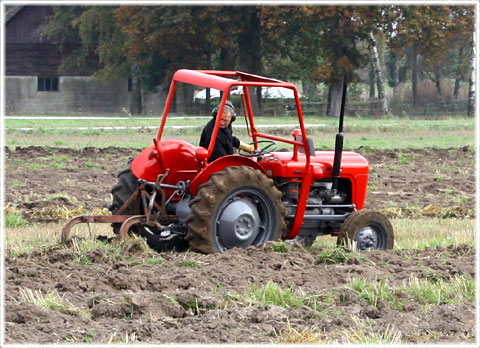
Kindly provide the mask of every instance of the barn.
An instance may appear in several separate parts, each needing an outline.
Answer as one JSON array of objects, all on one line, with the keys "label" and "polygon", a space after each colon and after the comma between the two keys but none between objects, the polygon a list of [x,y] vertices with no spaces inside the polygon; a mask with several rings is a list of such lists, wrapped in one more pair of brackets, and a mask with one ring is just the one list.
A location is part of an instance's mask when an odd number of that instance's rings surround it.
[{"label": "barn", "polygon": [[[35,5],[31,6],[14,6],[6,5],[5,10],[5,115],[37,115],[41,114],[58,115],[115,115],[128,114],[131,91],[127,78],[120,79],[103,82],[92,76],[93,71],[86,68],[76,68],[60,69],[60,64],[63,58],[72,52],[81,43],[74,43],[67,45],[60,45],[45,38],[42,34],[43,29],[53,11],[52,6]],[[143,104],[144,114],[159,115],[163,109],[163,103],[165,99],[162,89],[158,89],[162,92],[146,94]]]}]

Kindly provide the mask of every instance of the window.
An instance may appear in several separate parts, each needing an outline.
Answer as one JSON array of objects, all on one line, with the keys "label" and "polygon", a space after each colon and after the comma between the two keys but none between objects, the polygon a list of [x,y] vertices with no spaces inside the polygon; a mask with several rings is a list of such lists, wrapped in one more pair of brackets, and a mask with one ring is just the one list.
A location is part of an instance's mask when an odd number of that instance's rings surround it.
[{"label": "window", "polygon": [[38,77],[38,81],[37,90],[40,91],[58,91],[59,89],[59,78],[57,77]]}]

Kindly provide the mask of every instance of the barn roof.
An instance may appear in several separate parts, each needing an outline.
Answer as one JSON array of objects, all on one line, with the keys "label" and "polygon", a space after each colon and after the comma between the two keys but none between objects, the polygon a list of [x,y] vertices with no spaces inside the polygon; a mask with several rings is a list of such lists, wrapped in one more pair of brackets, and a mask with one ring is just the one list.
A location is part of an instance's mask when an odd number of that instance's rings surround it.
[{"label": "barn roof", "polygon": [[23,9],[24,6],[6,6],[5,9],[6,22],[7,22],[16,15],[19,11]]}]

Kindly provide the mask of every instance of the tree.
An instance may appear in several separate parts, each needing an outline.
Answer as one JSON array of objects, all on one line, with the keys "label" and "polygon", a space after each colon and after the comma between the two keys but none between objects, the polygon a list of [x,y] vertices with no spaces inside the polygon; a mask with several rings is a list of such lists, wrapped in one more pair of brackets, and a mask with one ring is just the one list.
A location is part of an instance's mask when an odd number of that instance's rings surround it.
[{"label": "tree", "polygon": [[[63,64],[76,64],[88,67],[101,79],[130,76],[135,91],[132,95],[131,110],[139,113],[141,109],[141,96],[170,80],[173,73],[180,68],[202,69],[243,70],[289,80],[301,80],[306,95],[315,96],[317,85],[321,82],[328,86],[328,115],[339,115],[343,77],[347,75],[350,81],[357,81],[359,69],[373,65],[379,98],[384,100],[383,77],[379,62],[382,58],[377,46],[380,38],[387,37],[386,60],[389,85],[395,87],[406,75],[405,61],[409,63],[411,75],[413,104],[417,105],[417,81],[421,73],[436,83],[439,100],[444,97],[440,79],[448,74],[453,75],[450,55],[451,49],[457,49],[458,63],[455,67],[458,85],[465,74],[469,53],[460,58],[465,43],[470,43],[473,30],[473,6],[309,6],[58,6],[45,32],[62,43],[73,42],[81,45]],[[259,90],[251,92],[256,108],[261,107],[261,94]],[[182,95],[187,106],[191,104],[193,90],[185,89]]]},{"label": "tree", "polygon": [[126,38],[122,30],[118,27],[114,13],[117,7],[113,6],[55,6],[53,10],[54,14],[50,19],[43,33],[62,44],[68,44],[72,42],[79,43],[79,47],[62,62],[61,68],[65,69],[70,66],[76,66],[85,67],[94,72],[94,76],[104,81],[116,78],[125,78],[131,75],[133,83],[130,104],[130,112],[134,114],[141,113],[141,84],[136,82],[140,80],[138,69],[134,60],[129,58],[127,54]]},{"label": "tree", "polygon": [[453,6],[450,8],[451,12],[451,19],[455,24],[452,29],[451,45],[458,50],[457,59],[457,65],[454,71],[455,82],[453,94],[454,100],[457,100],[461,81],[464,80],[464,76],[471,66],[472,71],[474,71],[474,63],[472,66],[471,59],[475,60],[474,43],[474,22],[474,8],[471,6]]},{"label": "tree", "polygon": [[327,105],[327,115],[339,115],[343,79],[346,73],[350,80],[354,80],[357,67],[365,65],[368,56],[357,47],[359,42],[366,42],[370,40],[369,33],[376,30],[374,19],[379,16],[377,8],[366,6],[297,6],[295,7],[268,7],[262,10],[262,23],[268,30],[270,39],[277,42],[281,49],[282,58],[295,67],[290,69],[290,75],[296,75],[314,81],[314,83],[323,82],[329,86]]},{"label": "tree", "polygon": [[[121,6],[116,12],[120,27],[126,34],[128,38],[128,53],[133,57],[138,57],[138,64],[144,72],[146,67],[150,67],[150,73],[156,70],[153,63],[156,59],[163,64],[156,67],[163,72],[156,75],[162,77],[161,81],[153,81],[156,85],[171,79],[172,74],[180,68],[201,69],[213,69],[234,70],[237,66],[237,56],[241,54],[242,67],[249,71],[261,71],[261,50],[259,44],[255,7],[209,6]],[[187,106],[193,102],[189,91],[185,91],[185,97],[184,101]]]},{"label": "tree", "polygon": [[378,98],[382,103],[382,108],[383,112],[387,112],[388,108],[384,90],[383,79],[381,71],[379,57],[377,48],[376,39],[372,31],[371,33],[370,31],[372,63],[375,77],[378,94]]},{"label": "tree", "polygon": [[475,51],[475,33],[472,33],[471,45],[470,66],[469,88],[468,101],[468,115],[471,116],[475,115],[475,60],[475,56],[476,52]]},{"label": "tree", "polygon": [[443,92],[441,88],[440,80],[444,72],[446,57],[452,37],[464,36],[473,31],[473,7],[463,6],[393,6],[388,8],[389,22],[385,22],[385,27],[389,35],[389,44],[391,51],[398,55],[409,54],[412,74],[411,78],[412,86],[412,101],[414,106],[418,105],[417,90],[417,85],[419,69],[418,56],[422,56],[423,64],[422,70],[435,84],[437,91],[438,102],[442,104],[444,100]]},{"label": "tree", "polygon": [[53,6],[53,14],[49,19],[41,34],[54,42],[61,45],[61,49],[65,46],[75,47],[70,55],[63,59],[59,67],[60,72],[65,71],[72,67],[83,68],[88,71],[94,71],[98,69],[98,57],[94,52],[84,49],[80,35],[78,25],[78,19],[88,8],[84,6]]}]

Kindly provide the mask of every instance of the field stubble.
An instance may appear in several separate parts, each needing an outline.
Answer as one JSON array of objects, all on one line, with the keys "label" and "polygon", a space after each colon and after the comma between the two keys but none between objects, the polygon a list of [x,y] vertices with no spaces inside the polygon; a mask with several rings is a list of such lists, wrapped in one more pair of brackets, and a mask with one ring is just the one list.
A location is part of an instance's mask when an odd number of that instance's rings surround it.
[{"label": "field stubble", "polygon": [[433,342],[437,343],[474,342],[474,214],[474,152],[468,147],[442,149],[374,151],[360,148],[371,164],[370,185],[365,207],[383,211],[391,217],[397,234],[396,250],[349,255],[324,264],[325,254],[334,250],[332,237],[319,238],[312,249],[268,244],[262,248],[236,249],[218,255],[203,255],[190,252],[158,254],[149,249],[141,239],[129,240],[119,246],[93,241],[89,234],[106,234],[108,226],[83,228],[85,239],[79,239],[66,248],[57,244],[61,222],[71,215],[105,209],[110,201],[109,189],[116,180],[115,175],[138,150],[122,148],[85,148],[81,150],[58,148],[25,147],[6,151],[6,213],[18,216],[6,230],[6,343],[46,342],[107,343],[225,343],[408,343]]}]

